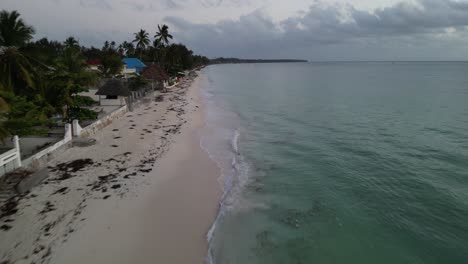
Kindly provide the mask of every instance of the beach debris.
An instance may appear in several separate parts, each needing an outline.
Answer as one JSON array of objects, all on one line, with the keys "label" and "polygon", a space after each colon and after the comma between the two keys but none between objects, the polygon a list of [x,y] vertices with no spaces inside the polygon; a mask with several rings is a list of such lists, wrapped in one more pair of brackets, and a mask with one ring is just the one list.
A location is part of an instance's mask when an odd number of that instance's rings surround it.
[{"label": "beach debris", "polygon": [[0,226],[0,230],[7,231],[11,229],[12,227],[12,226],[5,224],[4,224]]},{"label": "beach debris", "polygon": [[160,102],[164,101],[164,96],[163,95],[160,95],[156,96],[155,100],[156,102]]},{"label": "beach debris", "polygon": [[13,197],[9,199],[0,207],[0,219],[11,216],[17,213],[18,209],[17,207],[18,205],[19,200],[18,197]]},{"label": "beach debris", "polygon": [[52,194],[52,195],[61,194],[62,194],[62,195],[67,193],[69,190],[69,188],[68,187],[64,187],[59,189],[53,193]]},{"label": "beach debris", "polygon": [[55,181],[61,181],[66,180],[74,176],[75,175],[71,174],[82,170],[94,164],[94,160],[87,158],[89,159],[79,159],[69,162],[57,164],[55,167],[49,167],[50,172],[58,172],[59,176],[51,180]]},{"label": "beach debris", "polygon": [[46,213],[56,210],[56,209],[53,204],[49,201],[47,201],[43,210],[38,213],[41,215],[46,214]]},{"label": "beach debris", "polygon": [[5,174],[4,176],[0,178],[0,204],[19,193],[23,193],[23,189],[19,190],[18,191],[18,186],[26,179],[30,178],[30,177],[32,173],[31,171],[25,170],[20,168],[13,171]]}]

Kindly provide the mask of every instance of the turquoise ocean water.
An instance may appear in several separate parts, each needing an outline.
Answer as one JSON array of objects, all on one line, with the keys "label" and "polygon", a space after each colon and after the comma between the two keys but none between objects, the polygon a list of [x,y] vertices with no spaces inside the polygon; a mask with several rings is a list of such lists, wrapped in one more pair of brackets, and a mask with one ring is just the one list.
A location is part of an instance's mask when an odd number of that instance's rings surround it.
[{"label": "turquoise ocean water", "polygon": [[209,261],[216,264],[247,263],[354,263],[359,264],[392,263],[468,263],[468,63],[318,63],[214,65],[203,70],[208,80],[203,92],[207,105],[207,125],[201,144],[222,169],[225,193],[221,202],[219,215],[208,235],[210,243]]}]

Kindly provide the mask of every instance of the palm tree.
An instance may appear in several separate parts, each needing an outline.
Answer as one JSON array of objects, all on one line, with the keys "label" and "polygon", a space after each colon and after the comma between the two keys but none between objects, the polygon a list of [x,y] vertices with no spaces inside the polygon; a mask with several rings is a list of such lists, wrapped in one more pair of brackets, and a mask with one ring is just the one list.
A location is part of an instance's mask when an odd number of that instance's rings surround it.
[{"label": "palm tree", "polygon": [[109,50],[110,46],[110,45],[109,41],[106,41],[105,40],[104,45],[102,49],[104,51],[105,51]]},{"label": "palm tree", "polygon": [[124,41],[121,45],[124,50],[125,54],[126,57],[127,55],[127,57],[134,53],[135,49],[134,44],[130,42]]},{"label": "palm tree", "polygon": [[18,48],[14,47],[9,47],[2,50],[0,49],[0,84],[3,85],[5,90],[13,92],[21,93],[19,86],[34,87],[33,76],[34,71],[32,65],[28,59]]},{"label": "palm tree", "polygon": [[74,97],[81,92],[87,91],[89,86],[95,84],[98,76],[94,73],[87,70],[86,63],[86,59],[79,49],[67,48],[57,60],[55,64],[55,68],[53,72],[49,74],[47,91],[46,96],[48,102],[52,102],[52,105],[59,111],[61,110],[64,118],[69,118],[70,107],[74,105]]},{"label": "palm tree", "polygon": [[9,47],[13,46],[20,47],[25,45],[28,41],[32,39],[32,36],[35,32],[33,27],[26,24],[24,22],[20,17],[19,19],[20,14],[16,11],[9,12],[5,10],[0,12],[0,46],[4,46]]},{"label": "palm tree", "polygon": [[170,28],[165,24],[163,24],[163,26],[158,25],[158,31],[154,37],[160,43],[164,45],[168,45],[169,43],[169,39],[171,39],[174,37],[169,33],[168,29]]},{"label": "palm tree", "polygon": [[75,47],[79,47],[79,42],[73,37],[71,36],[67,38],[64,42],[65,47],[68,48]]},{"label": "palm tree", "polygon": [[158,24],[158,31],[154,37],[155,37],[154,45],[157,49],[159,54],[159,64],[162,68],[166,68],[165,65],[166,55],[167,51],[167,47],[169,43],[169,39],[172,39],[173,37],[169,32],[169,27],[165,24],[163,24],[162,27]]},{"label": "palm tree", "polygon": [[142,58],[142,54],[143,50],[150,44],[149,34],[144,30],[142,28],[139,32],[135,33],[134,32],[135,37],[136,38],[132,41],[136,43],[136,47],[140,50],[140,59]]},{"label": "palm tree", "polygon": [[124,56],[125,52],[125,48],[124,48],[123,44],[120,44],[117,48],[117,52],[119,56],[122,56],[120,57]]},{"label": "palm tree", "polygon": [[12,91],[15,89],[20,89],[20,86],[33,87],[32,74],[32,67],[30,61],[22,51],[21,49],[32,37],[34,30],[31,26],[25,24],[23,20],[19,18],[20,14],[16,11],[9,12],[7,11],[1,11],[0,14],[0,84],[2,84],[5,90]]}]

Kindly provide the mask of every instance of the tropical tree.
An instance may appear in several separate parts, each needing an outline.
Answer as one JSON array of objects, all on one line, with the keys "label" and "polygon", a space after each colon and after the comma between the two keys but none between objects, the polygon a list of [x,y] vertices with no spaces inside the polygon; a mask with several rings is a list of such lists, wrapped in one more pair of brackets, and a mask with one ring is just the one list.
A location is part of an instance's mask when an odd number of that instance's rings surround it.
[{"label": "tropical tree", "polygon": [[121,59],[120,56],[112,54],[107,55],[102,58],[101,62],[102,64],[100,69],[104,75],[104,76],[109,77],[119,74],[122,70],[123,68],[123,64]]},{"label": "tropical tree", "polygon": [[79,48],[79,42],[72,36],[68,37],[64,42],[64,46],[67,48]]},{"label": "tropical tree", "polygon": [[167,46],[169,43],[169,39],[173,39],[173,37],[170,33],[169,35],[169,27],[165,24],[163,24],[162,27],[159,24],[158,27],[158,31],[157,31],[155,36],[154,36],[157,41],[158,42],[162,44]]},{"label": "tropical tree", "polygon": [[6,90],[20,94],[24,94],[28,88],[34,87],[33,75],[34,70],[29,60],[18,48],[14,47],[10,47],[6,48],[0,47],[0,84],[2,84]]},{"label": "tropical tree", "polygon": [[26,45],[27,42],[32,39],[34,28],[28,25],[20,18],[20,14],[16,11],[9,12],[4,10],[0,12],[0,84],[2,84],[6,90],[12,91],[16,88],[18,90],[23,87],[33,87],[33,70],[30,62],[20,48]]},{"label": "tropical tree", "polygon": [[110,48],[111,50],[115,50],[116,49],[115,45],[116,47],[116,42],[115,41],[111,41],[110,44]]},{"label": "tropical tree", "polygon": [[2,93],[2,96],[9,105],[9,111],[3,112],[1,113],[3,124],[3,129],[0,128],[0,132],[4,138],[7,134],[14,135],[19,135],[19,136],[35,134],[42,134],[46,132],[42,129],[38,128],[47,124],[49,119],[47,117],[50,113],[48,107],[43,107],[39,102],[40,98],[35,98],[31,99],[24,96],[17,96],[11,92]]},{"label": "tropical tree", "polygon": [[135,33],[134,34],[135,38],[132,42],[136,43],[136,48],[139,50],[140,54],[140,59],[142,58],[142,54],[143,52],[150,43],[149,34],[144,30],[142,28],[139,32]]},{"label": "tropical tree", "polygon": [[133,43],[125,41],[121,44],[121,45],[124,51],[125,56],[131,56],[133,55],[135,51],[135,47],[134,47]]},{"label": "tropical tree", "polygon": [[[79,93],[88,91],[88,86],[95,84],[97,82],[98,76],[94,73],[87,70],[86,59],[78,48],[74,47],[69,47],[64,50],[63,55],[58,58],[55,65],[54,71],[49,74],[49,83],[47,86],[48,92],[46,93],[47,99],[54,106],[56,110],[60,112],[65,119],[69,120],[73,119],[73,111],[83,112],[82,105],[76,103],[75,99]],[[95,116],[92,112],[90,115]]]},{"label": "tropical tree", "polygon": [[166,66],[166,59],[167,47],[169,43],[169,40],[173,38],[173,37],[169,32],[169,27],[165,24],[161,25],[163,26],[158,25],[158,31],[157,31],[155,36],[153,37],[155,38],[154,45],[157,51],[156,53],[158,58],[159,58],[159,63],[160,67],[164,68],[168,68]]},{"label": "tropical tree", "polygon": [[28,25],[20,18],[20,14],[16,11],[9,12],[5,10],[0,12],[0,46],[6,47],[10,47],[14,46],[19,47],[24,46],[27,42],[31,40],[34,33],[35,32],[33,27]]},{"label": "tropical tree", "polygon": [[104,51],[108,50],[110,47],[110,42],[109,41],[105,41],[102,49]]},{"label": "tropical tree", "polygon": [[136,91],[144,87],[148,84],[148,82],[143,76],[139,74],[134,74],[128,81],[128,86],[130,90],[135,91]]},{"label": "tropical tree", "polygon": [[29,42],[23,49],[22,47],[23,52],[29,57],[46,65],[52,65],[58,56],[63,53],[64,46],[61,42],[57,41],[48,40],[47,38],[42,38],[33,42]]}]

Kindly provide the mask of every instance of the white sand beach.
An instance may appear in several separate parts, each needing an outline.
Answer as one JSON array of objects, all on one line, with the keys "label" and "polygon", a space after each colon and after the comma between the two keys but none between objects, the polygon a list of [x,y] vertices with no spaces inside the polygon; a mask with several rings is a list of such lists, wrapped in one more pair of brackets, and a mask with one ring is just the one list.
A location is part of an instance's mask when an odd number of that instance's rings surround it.
[{"label": "white sand beach", "polygon": [[12,200],[13,214],[1,216],[1,224],[7,225],[8,230],[0,231],[0,263],[203,263],[207,253],[206,234],[215,218],[222,187],[218,182],[219,170],[200,147],[199,132],[204,123],[203,106],[200,96],[200,89],[205,77],[200,74],[189,88],[175,88],[166,94],[163,102],[149,101],[117,120],[94,136],[98,144],[87,147],[73,147],[49,164],[50,177],[26,195]]}]

